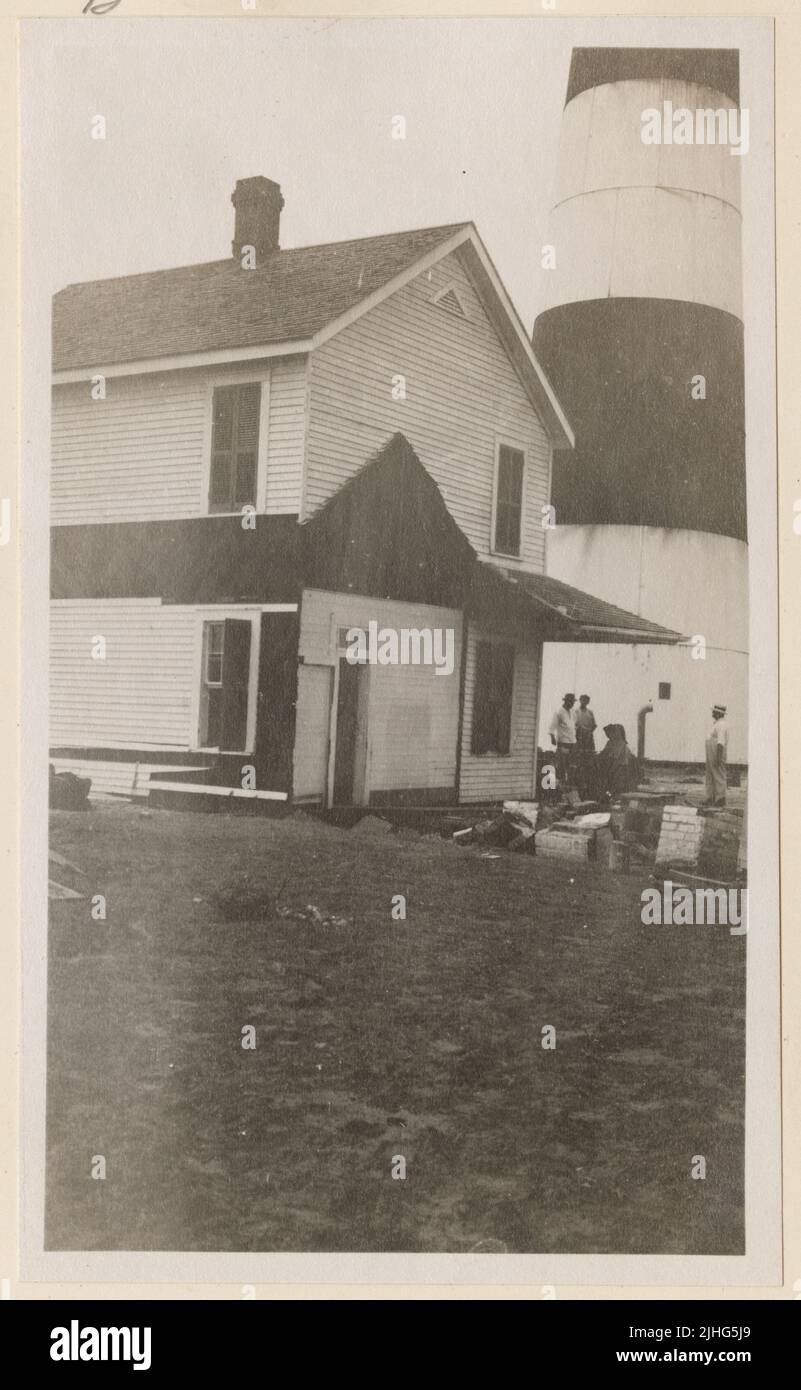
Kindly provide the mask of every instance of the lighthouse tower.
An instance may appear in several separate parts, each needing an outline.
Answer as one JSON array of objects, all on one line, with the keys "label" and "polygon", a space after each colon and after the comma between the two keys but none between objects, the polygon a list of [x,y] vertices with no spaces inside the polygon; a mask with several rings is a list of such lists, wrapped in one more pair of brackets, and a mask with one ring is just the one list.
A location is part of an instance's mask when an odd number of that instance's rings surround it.
[{"label": "lighthouse tower", "polygon": [[[583,49],[573,51],[563,118],[557,182],[550,234],[556,268],[543,272],[549,291],[548,305],[535,322],[533,345],[575,430],[577,448],[554,455],[552,485],[556,527],[547,532],[547,573],[693,638],[682,647],[548,646],[544,662],[540,743],[548,747],[547,723],[565,691],[590,694],[598,723],[620,722],[634,745],[639,710],[653,703],[645,724],[645,758],[678,763],[701,761],[713,703],[728,705],[730,729],[729,762],[747,762],[747,666],[748,628],[740,186],[740,156],[725,132],[742,131],[737,50]],[[659,144],[642,139],[646,123],[653,138],[656,112],[661,123]]]}]

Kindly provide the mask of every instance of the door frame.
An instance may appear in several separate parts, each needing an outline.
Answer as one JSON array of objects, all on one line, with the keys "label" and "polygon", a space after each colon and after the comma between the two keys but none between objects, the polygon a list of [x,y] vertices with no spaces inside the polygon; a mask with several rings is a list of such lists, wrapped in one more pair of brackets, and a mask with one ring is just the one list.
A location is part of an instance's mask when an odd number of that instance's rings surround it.
[{"label": "door frame", "polygon": [[277,612],[298,612],[298,605],[289,603],[263,604],[213,604],[161,605],[173,611],[185,611],[193,616],[193,655],[192,660],[193,680],[190,694],[189,723],[187,746],[191,751],[201,752],[214,750],[204,749],[200,742],[200,688],[202,677],[203,645],[203,623],[228,619],[250,619],[252,626],[248,694],[248,708],[246,748],[234,752],[252,756],[255,750],[257,717],[257,701],[261,635],[261,615]]},{"label": "door frame", "polygon": [[[326,738],[323,784],[320,791],[320,807],[326,810],[329,806],[329,785],[331,774],[331,750],[332,727],[335,691],[338,669],[329,662],[309,661],[304,660],[298,669],[298,681],[300,686],[302,670],[320,670],[325,672],[327,677],[327,706],[325,726]],[[299,805],[316,797],[316,793],[302,794]],[[295,744],[297,744],[297,727],[296,729]]]},{"label": "door frame", "polygon": [[[340,663],[346,654],[346,645],[339,642],[336,627],[333,636],[334,660],[329,727],[329,752],[325,798],[325,805],[328,810],[334,806],[334,785],[337,731],[337,720],[340,683]],[[354,798],[352,805],[365,807],[370,803],[371,731],[369,712],[371,690],[370,667],[369,662],[359,663],[364,673],[360,698],[364,698],[366,727],[364,733],[362,784],[357,793],[356,783],[354,778]],[[357,624],[346,625],[339,623],[337,627],[357,626]]]}]

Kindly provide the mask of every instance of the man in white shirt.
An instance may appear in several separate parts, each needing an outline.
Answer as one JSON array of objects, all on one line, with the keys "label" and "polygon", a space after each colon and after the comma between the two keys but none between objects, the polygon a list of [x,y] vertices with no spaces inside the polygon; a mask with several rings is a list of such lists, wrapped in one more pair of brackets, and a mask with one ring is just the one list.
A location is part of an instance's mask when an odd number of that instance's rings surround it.
[{"label": "man in white shirt", "polygon": [[729,731],[729,727],[726,721],[726,706],[718,704],[712,709],[713,725],[705,744],[706,764],[706,805],[725,806],[727,789],[726,767]]},{"label": "man in white shirt", "polygon": [[554,714],[549,730],[552,744],[557,750],[557,773],[559,782],[566,786],[571,785],[571,770],[575,759],[576,737],[575,718],[573,712],[576,696],[572,693],[566,693],[563,698],[563,703]]}]

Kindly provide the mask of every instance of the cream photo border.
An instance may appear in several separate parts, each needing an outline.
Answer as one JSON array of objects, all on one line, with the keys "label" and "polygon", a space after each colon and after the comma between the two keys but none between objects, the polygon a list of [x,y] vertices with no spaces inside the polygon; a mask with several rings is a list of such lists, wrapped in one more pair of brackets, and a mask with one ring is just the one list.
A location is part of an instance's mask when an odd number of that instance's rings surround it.
[{"label": "cream photo border", "polygon": [[[2,845],[4,926],[0,978],[0,1088],[3,1189],[0,1210],[0,1275],[5,1296],[28,1299],[79,1298],[240,1299],[251,1284],[257,1298],[485,1299],[768,1299],[801,1297],[801,1166],[798,1162],[801,1100],[797,1038],[801,1005],[789,992],[801,973],[801,946],[792,911],[801,889],[801,857],[794,850],[801,828],[797,789],[801,778],[801,750],[789,732],[801,680],[794,605],[801,590],[801,535],[796,535],[794,501],[800,493],[793,422],[801,360],[798,335],[801,265],[794,243],[801,210],[794,131],[798,129],[801,19],[794,0],[773,5],[747,0],[757,61],[768,75],[775,43],[777,319],[773,320],[773,241],[769,224],[772,175],[763,191],[763,226],[744,222],[744,290],[755,324],[745,390],[749,447],[774,464],[773,407],[778,395],[779,494],[749,485],[752,651],[750,858],[768,880],[752,886],[751,898],[767,907],[765,925],[752,918],[748,944],[746,1209],[748,1253],[744,1256],[496,1256],[41,1252],[43,1172],[46,765],[42,773],[43,725],[31,709],[31,692],[46,688],[47,522],[47,420],[19,446],[20,398],[41,389],[50,323],[28,322],[25,359],[19,357],[19,243],[18,20],[37,17],[109,24],[134,17],[221,18],[250,23],[285,17],[399,18],[404,5],[270,2],[270,15],[242,10],[240,0],[162,0],[148,5],[125,0],[108,17],[81,17],[82,1],[24,4],[9,0],[0,24],[2,204],[0,274],[4,360],[20,364],[18,373],[7,370],[2,386],[0,496],[12,499],[10,541],[0,549],[0,602],[7,641],[0,700],[0,841]],[[619,0],[613,5],[504,1],[496,7],[505,20],[520,15],[545,23],[575,19],[588,23],[576,42],[611,42],[614,21],[639,25],[620,37],[624,42],[743,45],[749,18],[728,19],[726,4],[697,0],[694,20],[682,19],[683,3]],[[774,877],[776,793],[773,750],[777,622],[781,655],[782,796],[781,805],[784,1007],[781,1029],[784,1098],[783,1135],[779,1118],[778,883]],[[427,17],[489,17],[494,10],[486,3],[428,1]],[[648,38],[646,20],[671,20]],[[775,562],[777,533],[781,586],[777,605]],[[732,27],[723,32],[703,21],[726,19]],[[608,17],[611,27],[590,31],[591,22]],[[27,711],[21,750],[18,730],[22,708]],[[24,622],[20,618],[20,572],[25,599]],[[781,1141],[784,1145],[784,1189],[781,1195]],[[19,498],[23,463],[27,489]],[[27,1097],[20,1124],[20,1093]]]}]

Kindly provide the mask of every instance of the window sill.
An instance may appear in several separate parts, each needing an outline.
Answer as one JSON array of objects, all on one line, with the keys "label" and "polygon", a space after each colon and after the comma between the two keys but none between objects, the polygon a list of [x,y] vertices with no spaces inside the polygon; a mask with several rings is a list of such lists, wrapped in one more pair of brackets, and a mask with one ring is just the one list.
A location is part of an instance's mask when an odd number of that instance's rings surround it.
[{"label": "window sill", "polygon": [[[252,514],[258,515],[264,515],[258,509],[255,503],[243,504],[241,508],[232,511],[228,510],[210,511],[202,512],[200,515],[207,518],[228,517],[241,517]],[[245,508],[250,509],[246,513]]]},{"label": "window sill", "polygon": [[223,750],[216,746],[194,746],[188,750],[191,754],[206,755],[210,755],[238,757],[253,757],[254,753],[254,749],[230,750]]}]

